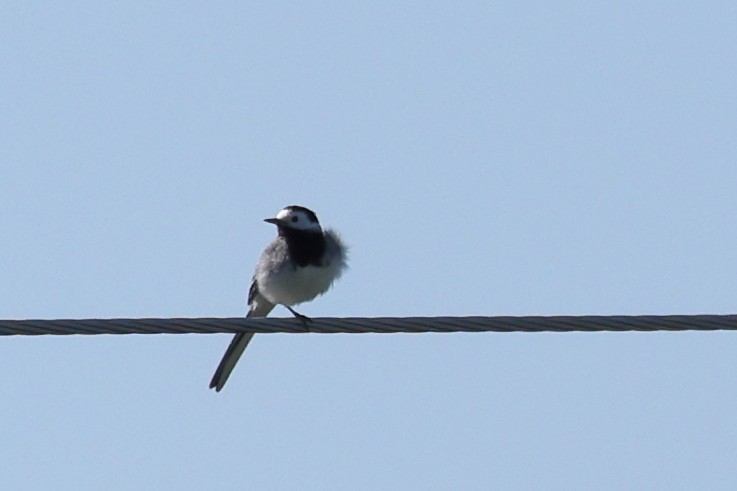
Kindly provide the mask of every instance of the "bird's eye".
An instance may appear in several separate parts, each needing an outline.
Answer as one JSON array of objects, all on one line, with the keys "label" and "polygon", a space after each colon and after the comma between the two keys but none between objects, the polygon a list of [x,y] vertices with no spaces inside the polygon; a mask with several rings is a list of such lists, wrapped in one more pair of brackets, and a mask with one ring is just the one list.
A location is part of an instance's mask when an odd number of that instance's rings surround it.
[{"label": "bird's eye", "polygon": [[297,216],[293,216],[292,215],[291,220],[292,223],[296,223],[298,221],[298,217]]}]

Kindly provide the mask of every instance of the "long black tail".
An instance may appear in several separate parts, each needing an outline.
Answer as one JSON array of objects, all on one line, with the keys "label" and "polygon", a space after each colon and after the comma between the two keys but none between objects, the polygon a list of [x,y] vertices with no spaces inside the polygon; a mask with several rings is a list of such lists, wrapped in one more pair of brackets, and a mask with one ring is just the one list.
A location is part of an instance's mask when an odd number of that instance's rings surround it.
[{"label": "long black tail", "polygon": [[218,392],[222,389],[228,379],[239,359],[248,345],[254,334],[247,331],[247,333],[239,333],[234,336],[215,372],[210,383],[210,388],[214,388]]}]

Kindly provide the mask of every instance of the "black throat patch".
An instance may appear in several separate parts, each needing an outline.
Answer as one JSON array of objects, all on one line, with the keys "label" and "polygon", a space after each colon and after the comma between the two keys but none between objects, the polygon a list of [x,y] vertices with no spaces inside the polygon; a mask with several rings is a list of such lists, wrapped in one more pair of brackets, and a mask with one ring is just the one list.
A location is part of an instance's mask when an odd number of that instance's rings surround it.
[{"label": "black throat patch", "polygon": [[325,239],[322,232],[296,230],[285,227],[279,227],[279,234],[285,238],[291,259],[300,267],[305,267],[309,265],[320,266],[325,250]]}]

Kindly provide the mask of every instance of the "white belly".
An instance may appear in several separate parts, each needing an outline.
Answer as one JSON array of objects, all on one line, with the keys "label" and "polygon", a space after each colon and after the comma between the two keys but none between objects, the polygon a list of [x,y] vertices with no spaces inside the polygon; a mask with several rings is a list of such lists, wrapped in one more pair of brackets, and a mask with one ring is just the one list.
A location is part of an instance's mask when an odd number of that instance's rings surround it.
[{"label": "white belly", "polygon": [[290,306],[311,300],[327,291],[339,273],[334,264],[322,267],[311,266],[294,268],[291,264],[286,266],[280,271],[259,275],[257,279],[260,293],[272,303]]}]

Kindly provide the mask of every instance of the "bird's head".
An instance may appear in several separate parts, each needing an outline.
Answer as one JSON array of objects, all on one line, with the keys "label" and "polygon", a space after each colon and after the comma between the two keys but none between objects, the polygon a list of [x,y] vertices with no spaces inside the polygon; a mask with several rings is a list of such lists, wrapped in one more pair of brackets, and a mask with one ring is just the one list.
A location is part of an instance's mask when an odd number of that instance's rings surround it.
[{"label": "bird's head", "polygon": [[311,232],[320,232],[322,230],[316,215],[313,211],[301,206],[292,205],[284,208],[273,218],[268,218],[263,221],[277,225],[281,229],[288,229]]}]

